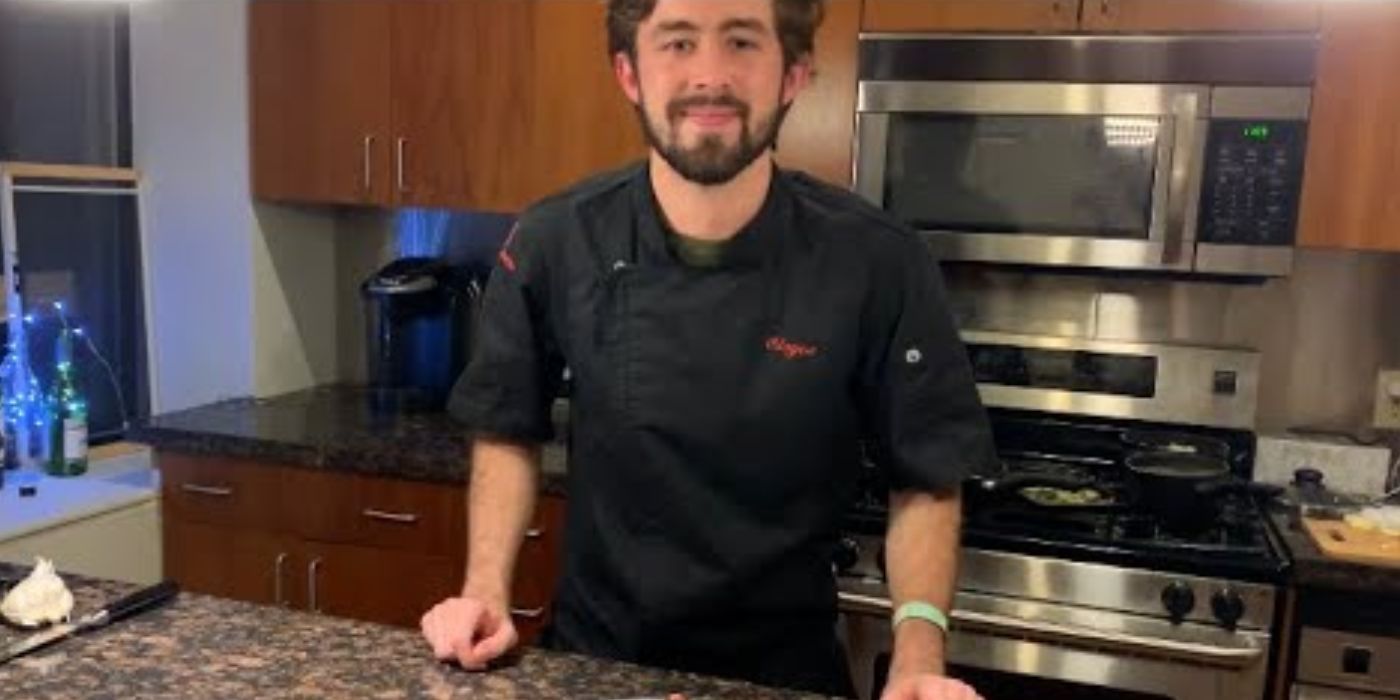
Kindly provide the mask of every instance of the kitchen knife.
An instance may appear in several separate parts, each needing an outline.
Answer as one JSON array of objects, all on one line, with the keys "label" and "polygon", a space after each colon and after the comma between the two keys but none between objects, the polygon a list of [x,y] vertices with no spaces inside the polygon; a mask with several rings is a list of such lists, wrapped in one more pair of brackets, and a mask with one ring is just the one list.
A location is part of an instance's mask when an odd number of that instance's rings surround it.
[{"label": "kitchen knife", "polygon": [[0,666],[19,657],[47,647],[66,638],[106,626],[112,622],[121,620],[161,605],[173,599],[178,592],[178,586],[172,581],[164,581],[155,585],[143,588],[73,622],[56,625],[49,629],[29,636],[10,645],[0,652]]}]

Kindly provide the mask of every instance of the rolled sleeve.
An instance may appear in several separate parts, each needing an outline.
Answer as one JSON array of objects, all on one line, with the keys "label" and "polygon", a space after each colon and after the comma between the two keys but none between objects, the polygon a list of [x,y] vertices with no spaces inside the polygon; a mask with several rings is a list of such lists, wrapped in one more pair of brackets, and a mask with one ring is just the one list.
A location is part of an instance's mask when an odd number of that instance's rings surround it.
[{"label": "rolled sleeve", "polygon": [[900,236],[900,255],[886,266],[893,274],[881,275],[873,309],[863,387],[867,419],[866,430],[875,462],[883,469],[892,489],[939,491],[955,488],[968,476],[995,460],[990,430],[967,355],[948,309],[947,297],[938,266],[925,245],[912,234]]},{"label": "rolled sleeve", "polygon": [[548,271],[541,231],[533,228],[527,216],[513,229],[498,256],[497,263],[489,279],[476,325],[470,362],[454,388],[448,404],[449,413],[476,434],[520,442],[544,442],[554,437],[549,410],[557,391],[563,363],[548,325]]}]

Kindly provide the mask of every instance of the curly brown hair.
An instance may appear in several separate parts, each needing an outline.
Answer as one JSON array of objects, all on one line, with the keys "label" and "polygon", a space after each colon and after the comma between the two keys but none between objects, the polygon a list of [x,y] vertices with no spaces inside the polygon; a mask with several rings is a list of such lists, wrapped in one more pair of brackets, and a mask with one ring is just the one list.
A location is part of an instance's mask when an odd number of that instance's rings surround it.
[{"label": "curly brown hair", "polygon": [[[825,16],[825,0],[772,0],[775,14],[775,26],[784,54],[784,65],[789,67],[804,58],[810,57],[814,50],[816,33]],[[638,25],[652,15],[658,0],[608,0],[606,24],[610,57],[622,51],[635,60]]]}]

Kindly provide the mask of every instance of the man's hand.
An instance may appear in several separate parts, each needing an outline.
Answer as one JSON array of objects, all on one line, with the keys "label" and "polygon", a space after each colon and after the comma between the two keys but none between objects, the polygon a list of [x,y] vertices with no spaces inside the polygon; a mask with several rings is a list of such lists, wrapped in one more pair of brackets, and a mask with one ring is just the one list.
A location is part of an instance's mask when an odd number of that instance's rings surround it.
[{"label": "man's hand", "polygon": [[440,660],[456,659],[465,670],[478,671],[486,670],[490,662],[501,657],[518,643],[518,635],[506,604],[502,599],[488,596],[476,596],[469,593],[461,597],[450,598],[438,604],[421,618],[420,627],[434,654]]},{"label": "man's hand", "polygon": [[969,686],[955,679],[932,673],[909,673],[893,677],[889,680],[880,700],[983,700],[979,694]]}]

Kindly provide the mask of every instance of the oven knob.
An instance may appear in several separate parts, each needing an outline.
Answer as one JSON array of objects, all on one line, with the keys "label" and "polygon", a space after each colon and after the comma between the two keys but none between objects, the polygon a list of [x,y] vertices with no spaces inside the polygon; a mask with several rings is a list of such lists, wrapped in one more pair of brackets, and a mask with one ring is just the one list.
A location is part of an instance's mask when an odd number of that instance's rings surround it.
[{"label": "oven knob", "polygon": [[832,557],[833,563],[838,572],[848,572],[856,566],[860,557],[860,546],[854,538],[844,537],[839,540]]},{"label": "oven knob", "polygon": [[1211,603],[1212,611],[1216,619],[1222,623],[1227,629],[1234,630],[1245,612],[1245,604],[1241,595],[1233,589],[1225,588],[1216,592],[1212,597]]},{"label": "oven knob", "polygon": [[1161,594],[1161,600],[1173,623],[1181,623],[1194,608],[1196,602],[1194,593],[1190,586],[1182,582],[1174,582],[1165,588]]}]

